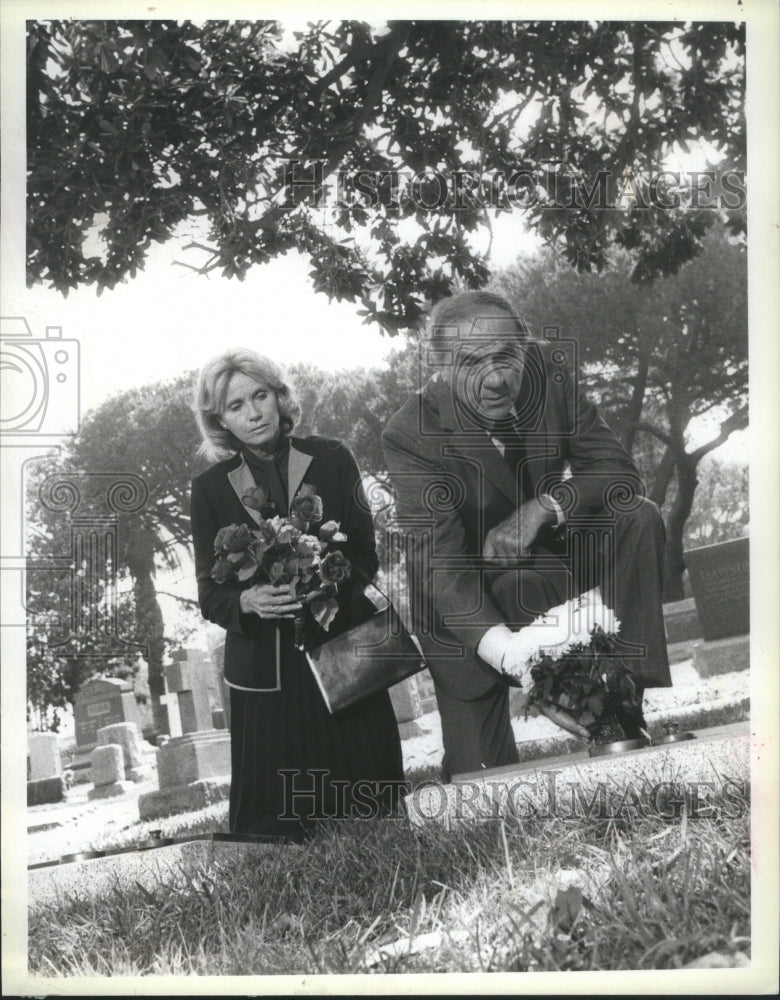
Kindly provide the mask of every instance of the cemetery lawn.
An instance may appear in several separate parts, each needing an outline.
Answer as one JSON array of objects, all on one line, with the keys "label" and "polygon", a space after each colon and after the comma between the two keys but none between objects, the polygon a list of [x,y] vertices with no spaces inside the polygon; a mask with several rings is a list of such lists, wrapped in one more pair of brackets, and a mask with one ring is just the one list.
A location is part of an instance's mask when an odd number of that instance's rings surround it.
[{"label": "cemetery lawn", "polygon": [[[149,891],[132,884],[94,901],[76,900],[36,910],[29,919],[29,972],[45,976],[220,975],[676,969],[713,952],[729,956],[735,965],[746,961],[750,950],[750,835],[748,802],[716,801],[709,815],[689,815],[686,809],[626,811],[607,819],[594,815],[513,817],[475,824],[411,826],[405,819],[347,822],[323,828],[303,847],[213,865],[192,875],[184,888]],[[192,832],[203,832],[203,819],[193,820]]]}]

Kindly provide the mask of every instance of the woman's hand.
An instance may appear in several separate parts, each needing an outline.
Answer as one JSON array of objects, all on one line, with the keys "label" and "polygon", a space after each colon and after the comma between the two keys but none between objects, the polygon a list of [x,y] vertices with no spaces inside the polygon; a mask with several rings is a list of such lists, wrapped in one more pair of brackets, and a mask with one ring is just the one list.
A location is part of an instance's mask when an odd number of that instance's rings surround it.
[{"label": "woman's hand", "polygon": [[302,606],[291,594],[288,585],[259,584],[242,591],[240,595],[241,612],[257,614],[261,619],[270,619],[293,618],[296,611],[300,610]]}]

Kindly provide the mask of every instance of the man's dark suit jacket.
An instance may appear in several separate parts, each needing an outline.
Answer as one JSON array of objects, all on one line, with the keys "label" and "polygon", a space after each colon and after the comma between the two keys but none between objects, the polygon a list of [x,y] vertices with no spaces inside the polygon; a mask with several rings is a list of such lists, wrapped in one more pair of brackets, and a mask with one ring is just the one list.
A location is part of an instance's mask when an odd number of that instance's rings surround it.
[{"label": "man's dark suit jacket", "polygon": [[[225,679],[232,685],[253,690],[279,690],[279,642],[291,640],[293,622],[286,620],[279,623],[240,612],[240,591],[251,584],[215,583],[210,574],[215,561],[214,540],[220,528],[234,523],[257,527],[258,512],[244,506],[241,500],[255,485],[251,472],[241,454],[211,466],[192,481],[191,518],[200,608],[204,617],[226,629],[225,656]],[[340,609],[331,628],[334,635],[339,629],[339,622],[352,617],[356,605],[362,606],[362,590],[373,579],[378,567],[372,518],[362,485],[359,471],[351,452],[338,441],[316,437],[294,438],[290,439],[288,467],[288,500],[290,504],[303,483],[311,485],[323,502],[324,512],[323,521],[337,520],[348,539],[342,547],[353,568],[348,583],[340,585],[338,597]]]},{"label": "man's dark suit jacket", "polygon": [[526,455],[516,476],[486,432],[459,405],[446,381],[436,375],[391,418],[382,436],[387,468],[396,493],[398,518],[407,538],[407,565],[412,622],[434,679],[447,694],[466,701],[480,697],[494,685],[498,676],[477,657],[476,648],[486,629],[507,620],[491,599],[479,568],[486,533],[519,506],[525,490],[533,495],[549,494],[559,501],[567,519],[574,521],[601,511],[613,490],[642,491],[635,465],[591,403],[578,390],[566,351],[553,342],[531,341],[528,346],[521,390],[515,406]]}]

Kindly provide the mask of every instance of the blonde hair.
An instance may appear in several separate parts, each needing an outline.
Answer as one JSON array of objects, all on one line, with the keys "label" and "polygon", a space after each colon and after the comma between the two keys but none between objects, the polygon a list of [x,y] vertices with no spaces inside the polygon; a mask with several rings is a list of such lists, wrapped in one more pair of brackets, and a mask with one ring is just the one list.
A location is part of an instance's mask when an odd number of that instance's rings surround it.
[{"label": "blonde hair", "polygon": [[241,443],[231,432],[221,425],[220,416],[224,409],[229,383],[233,375],[240,373],[253,379],[274,393],[279,411],[281,433],[287,436],[291,433],[300,414],[300,407],[292,389],[278,366],[268,358],[248,349],[235,349],[223,353],[207,362],[200,371],[197,379],[193,407],[202,439],[199,452],[212,460],[240,450]]}]

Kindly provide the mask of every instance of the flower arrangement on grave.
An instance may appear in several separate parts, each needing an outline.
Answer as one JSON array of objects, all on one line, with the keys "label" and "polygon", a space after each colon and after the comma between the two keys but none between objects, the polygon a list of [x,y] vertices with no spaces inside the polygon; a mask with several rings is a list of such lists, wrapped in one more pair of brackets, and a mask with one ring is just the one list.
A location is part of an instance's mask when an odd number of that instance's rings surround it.
[{"label": "flower arrangement on grave", "polygon": [[599,744],[625,740],[626,735],[619,721],[620,712],[627,710],[641,712],[641,697],[637,692],[632,671],[619,652],[617,635],[619,624],[613,611],[604,605],[598,590],[594,589],[552,609],[515,633],[513,640],[520,648],[519,664],[512,673],[504,672],[511,679],[531,680],[525,712],[537,710],[564,728],[573,720],[589,732],[593,743]]},{"label": "flower arrangement on grave", "polygon": [[[323,518],[323,503],[312,487],[305,484],[292,502],[289,517],[274,516],[266,519],[261,516],[257,528],[253,529],[244,524],[232,524],[220,529],[214,541],[216,561],[211,571],[212,578],[219,584],[235,581],[250,585],[261,582],[287,586],[291,595],[303,605],[295,616],[295,646],[304,650],[308,616],[327,632],[338,610],[337,593],[338,585],[349,578],[351,570],[349,560],[337,546],[348,540],[337,521],[328,521],[320,525],[315,536],[309,530]],[[246,506],[260,510],[264,498],[253,491],[242,498]]]}]

